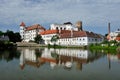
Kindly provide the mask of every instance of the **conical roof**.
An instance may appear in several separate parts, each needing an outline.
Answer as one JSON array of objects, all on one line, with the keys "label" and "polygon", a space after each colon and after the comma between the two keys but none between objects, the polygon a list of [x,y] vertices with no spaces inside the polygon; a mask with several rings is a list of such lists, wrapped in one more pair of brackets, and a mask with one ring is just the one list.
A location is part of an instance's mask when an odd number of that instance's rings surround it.
[{"label": "conical roof", "polygon": [[21,22],[20,26],[25,27],[26,26],[24,22]]}]

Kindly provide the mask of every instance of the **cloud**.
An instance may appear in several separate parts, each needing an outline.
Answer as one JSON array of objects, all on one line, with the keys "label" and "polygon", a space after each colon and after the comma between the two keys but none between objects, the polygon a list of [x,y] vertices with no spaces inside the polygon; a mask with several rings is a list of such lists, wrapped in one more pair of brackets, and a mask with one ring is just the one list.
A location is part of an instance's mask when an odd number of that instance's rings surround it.
[{"label": "cloud", "polygon": [[[0,3],[0,25],[8,26],[9,25],[13,25],[17,27],[18,27],[21,21],[23,21],[27,24],[29,25],[37,23],[42,24],[48,24],[49,27],[50,23],[63,23],[67,21],[70,21],[74,23],[79,20],[82,20],[83,22],[83,26],[85,26],[85,29],[91,29],[96,27],[99,28],[104,28],[106,27],[108,22],[114,23],[113,24],[114,28],[118,28],[120,24],[120,15],[119,17],[120,12],[119,10],[120,4],[120,0],[1,0]],[[7,27],[8,29],[10,28],[8,27]],[[3,29],[2,27],[1,29]],[[89,26],[91,27],[88,27]],[[104,31],[105,33],[105,30]]]}]

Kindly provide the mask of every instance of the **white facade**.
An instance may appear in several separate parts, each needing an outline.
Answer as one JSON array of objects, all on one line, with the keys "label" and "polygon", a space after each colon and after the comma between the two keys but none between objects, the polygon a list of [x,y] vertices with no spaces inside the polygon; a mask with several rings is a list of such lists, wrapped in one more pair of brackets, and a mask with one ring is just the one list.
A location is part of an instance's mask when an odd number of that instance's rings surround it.
[{"label": "white facade", "polygon": [[22,41],[26,42],[33,41],[34,41],[34,38],[41,32],[45,30],[45,28],[44,28],[38,24],[28,27],[26,27],[24,23],[21,23],[20,28],[20,33]]},{"label": "white facade", "polygon": [[75,25],[69,24],[51,24],[50,27],[51,30],[73,30],[77,31],[79,29],[74,26]]},{"label": "white facade", "polygon": [[120,30],[118,30],[114,32],[110,32],[109,36],[107,37],[109,37],[109,41],[114,40],[116,40],[116,38],[118,35],[119,33],[120,35]]},{"label": "white facade", "polygon": [[48,34],[46,35],[42,35],[42,38],[45,42],[45,44],[54,44],[51,42],[51,38],[55,35],[59,35],[57,34]]},{"label": "white facade", "polygon": [[29,31],[25,31],[24,37],[24,41],[29,42],[30,40],[34,41],[34,39],[37,35],[39,33],[35,30],[31,30]]},{"label": "white facade", "polygon": [[62,45],[71,45],[82,46],[86,46],[92,43],[94,44],[95,43],[99,43],[103,41],[101,38],[96,38],[98,39],[90,37],[89,37],[85,36],[87,37],[83,37],[69,38],[63,38],[58,40],[57,44]]}]

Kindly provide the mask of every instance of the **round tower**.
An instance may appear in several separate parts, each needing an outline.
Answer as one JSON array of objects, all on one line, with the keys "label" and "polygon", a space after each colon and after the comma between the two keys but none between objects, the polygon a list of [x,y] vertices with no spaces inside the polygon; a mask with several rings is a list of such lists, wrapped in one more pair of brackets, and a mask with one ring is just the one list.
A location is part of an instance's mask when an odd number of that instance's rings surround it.
[{"label": "round tower", "polygon": [[23,40],[24,39],[25,31],[25,26],[26,26],[24,22],[21,22],[20,27],[20,31],[21,39]]},{"label": "round tower", "polygon": [[78,31],[82,31],[82,21],[77,21],[76,24],[75,24],[78,29]]}]

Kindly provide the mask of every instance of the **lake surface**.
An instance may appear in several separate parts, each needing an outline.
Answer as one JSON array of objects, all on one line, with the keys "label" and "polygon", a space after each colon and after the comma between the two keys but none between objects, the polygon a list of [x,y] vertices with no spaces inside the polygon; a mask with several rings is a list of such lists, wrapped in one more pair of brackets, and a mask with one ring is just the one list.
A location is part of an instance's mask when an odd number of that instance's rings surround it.
[{"label": "lake surface", "polygon": [[4,51],[0,51],[0,80],[120,80],[120,54],[116,54],[114,55],[102,52],[98,52],[94,51],[92,52],[87,50],[73,49],[57,49],[39,48],[27,48],[19,47],[21,48],[17,48],[17,50]]}]

